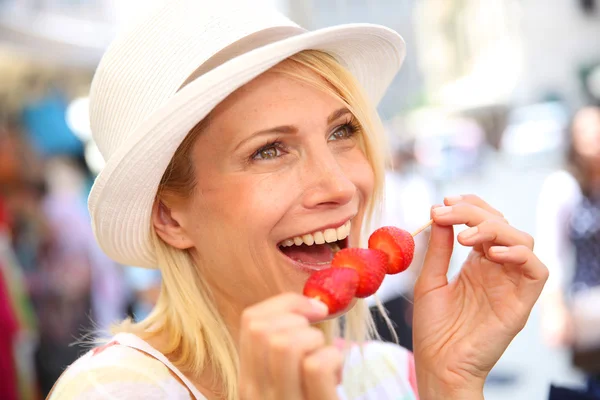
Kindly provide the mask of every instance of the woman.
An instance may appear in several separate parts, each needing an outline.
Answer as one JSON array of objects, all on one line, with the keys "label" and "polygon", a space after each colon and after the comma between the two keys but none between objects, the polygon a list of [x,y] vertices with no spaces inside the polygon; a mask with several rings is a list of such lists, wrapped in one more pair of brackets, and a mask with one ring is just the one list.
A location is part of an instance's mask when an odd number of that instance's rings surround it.
[{"label": "woman", "polygon": [[[475,196],[451,198],[431,213],[435,221],[425,265],[415,289],[415,349],[417,390],[408,353],[395,345],[361,344],[369,336],[372,323],[366,305],[358,300],[341,316],[328,316],[325,305],[299,295],[310,271],[329,267],[333,250],[323,240],[334,232],[340,247],[361,245],[361,228],[378,202],[384,172],[381,129],[374,107],[397,71],[405,54],[401,37],[384,27],[352,24],[308,33],[275,12],[231,3],[209,7],[197,1],[181,0],[156,8],[116,40],[102,60],[93,83],[91,101],[92,128],[107,165],[97,179],[89,200],[96,235],[105,252],[123,264],[160,268],[163,280],[160,297],[154,311],[140,324],[123,323],[112,341],[76,362],[57,384],[51,399],[88,398],[303,399],[417,398],[481,398],[485,377],[516,333],[522,328],[547,276],[546,268],[531,254],[532,238],[508,225],[497,211]],[[474,248],[459,278],[450,283],[445,279],[453,244],[453,225],[466,223],[474,228],[460,236],[461,242]],[[344,319],[346,343],[339,343],[340,318]]]},{"label": "woman", "polygon": [[[591,304],[597,304],[600,299],[600,267],[598,255],[600,248],[600,107],[589,106],[581,109],[574,116],[569,134],[571,143],[568,156],[569,168],[554,173],[546,178],[539,197],[537,211],[537,231],[538,253],[553,272],[543,297],[543,333],[547,344],[558,347],[563,346],[574,348],[574,364],[589,374],[589,386],[600,387],[597,377],[600,373],[600,345],[599,312],[588,314],[585,310],[598,310]],[[599,388],[594,395],[600,396]]]}]

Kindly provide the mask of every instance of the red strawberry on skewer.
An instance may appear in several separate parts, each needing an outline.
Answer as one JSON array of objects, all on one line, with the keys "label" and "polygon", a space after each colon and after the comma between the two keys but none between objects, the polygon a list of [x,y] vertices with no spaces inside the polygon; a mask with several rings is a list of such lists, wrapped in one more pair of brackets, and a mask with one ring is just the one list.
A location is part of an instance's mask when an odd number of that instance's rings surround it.
[{"label": "red strawberry on skewer", "polygon": [[413,237],[408,231],[391,226],[387,226],[378,229],[371,234],[367,245],[371,249],[376,249],[384,252],[389,256],[386,273],[389,274],[396,274],[402,272],[408,268],[413,260],[415,244]]},{"label": "red strawberry on skewer", "polygon": [[331,268],[313,273],[306,282],[304,289],[304,295],[322,301],[328,306],[330,314],[335,314],[347,308],[351,302],[353,297],[364,298],[376,293],[382,282],[386,273],[393,274],[404,271],[411,264],[414,253],[414,242],[412,238],[432,224],[431,220],[412,234],[404,230],[393,227],[384,227],[375,231],[369,239],[369,249],[349,248],[337,251],[331,263]]},{"label": "red strawberry on skewer", "polygon": [[342,311],[348,307],[355,295],[359,280],[359,275],[354,269],[348,268],[330,268],[314,272],[309,278],[305,284],[303,294],[308,297],[318,299],[329,307],[329,314],[333,314]]},{"label": "red strawberry on skewer", "polygon": [[432,219],[430,221],[412,233],[402,229],[392,226],[388,226],[380,228],[373,232],[370,237],[368,243],[369,249],[376,249],[385,252],[389,258],[386,270],[387,274],[396,274],[405,271],[410,265],[413,259],[415,246],[414,237],[432,224]]},{"label": "red strawberry on skewer", "polygon": [[358,274],[359,278],[358,286],[356,290],[355,297],[362,298],[368,297],[376,292],[381,284],[385,276],[388,257],[384,252],[377,250],[357,248],[346,248],[336,253],[332,261],[332,268],[338,268],[342,267],[355,269]]}]

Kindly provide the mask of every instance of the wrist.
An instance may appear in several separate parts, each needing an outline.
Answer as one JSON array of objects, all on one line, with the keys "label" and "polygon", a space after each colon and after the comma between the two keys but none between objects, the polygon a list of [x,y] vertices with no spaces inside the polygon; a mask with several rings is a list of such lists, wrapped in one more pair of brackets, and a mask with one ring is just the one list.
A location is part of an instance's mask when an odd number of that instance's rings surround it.
[{"label": "wrist", "polygon": [[456,382],[452,382],[428,373],[417,372],[417,382],[420,400],[484,400],[483,389],[485,380],[464,381],[461,379]]}]

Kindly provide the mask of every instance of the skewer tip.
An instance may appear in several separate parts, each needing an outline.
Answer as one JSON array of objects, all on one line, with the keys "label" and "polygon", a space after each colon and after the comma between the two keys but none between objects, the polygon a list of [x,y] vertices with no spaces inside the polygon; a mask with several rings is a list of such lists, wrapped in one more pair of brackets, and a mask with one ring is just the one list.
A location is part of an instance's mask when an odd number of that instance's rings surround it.
[{"label": "skewer tip", "polygon": [[433,224],[433,220],[431,219],[425,224],[413,232],[411,235],[414,237],[429,227]]}]

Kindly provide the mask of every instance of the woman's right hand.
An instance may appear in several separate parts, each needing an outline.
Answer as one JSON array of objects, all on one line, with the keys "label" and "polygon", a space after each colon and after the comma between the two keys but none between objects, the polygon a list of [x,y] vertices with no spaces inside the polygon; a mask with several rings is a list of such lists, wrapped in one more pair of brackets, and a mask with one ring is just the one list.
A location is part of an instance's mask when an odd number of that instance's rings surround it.
[{"label": "woman's right hand", "polygon": [[324,334],[318,329],[311,326],[311,323],[325,319],[328,312],[327,307],[319,302],[297,294],[288,293],[279,295],[247,308],[242,315],[240,338],[240,395],[242,400],[331,400],[338,399],[336,389],[341,380],[343,357],[341,351],[333,346],[326,346]]}]

